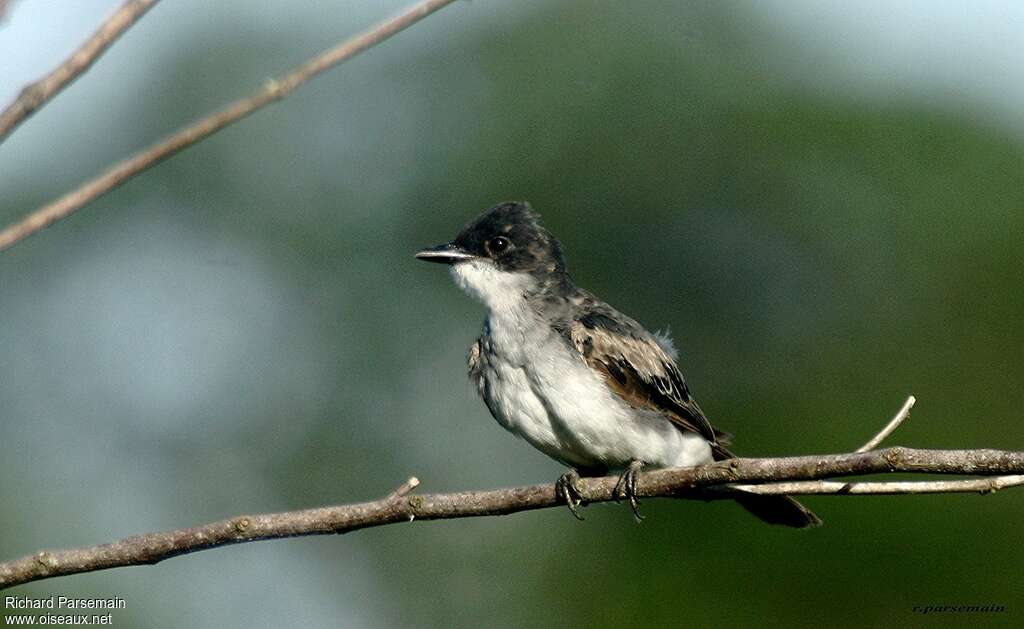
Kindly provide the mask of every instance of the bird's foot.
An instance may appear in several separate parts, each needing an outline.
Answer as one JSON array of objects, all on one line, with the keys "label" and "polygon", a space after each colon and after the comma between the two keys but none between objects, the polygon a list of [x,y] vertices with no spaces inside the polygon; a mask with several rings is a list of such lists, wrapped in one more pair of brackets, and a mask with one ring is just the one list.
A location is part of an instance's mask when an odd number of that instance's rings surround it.
[{"label": "bird's foot", "polygon": [[556,490],[558,494],[562,496],[571,512],[578,520],[583,521],[584,519],[578,511],[578,507],[583,501],[578,485],[578,483],[581,477],[577,470],[573,469],[559,477],[556,483]]},{"label": "bird's foot", "polygon": [[644,462],[637,460],[633,460],[628,465],[620,477],[613,491],[613,495],[616,499],[623,498],[628,499],[635,518],[638,523],[644,519],[639,512],[639,502],[637,496],[637,484],[641,471],[644,466]]}]

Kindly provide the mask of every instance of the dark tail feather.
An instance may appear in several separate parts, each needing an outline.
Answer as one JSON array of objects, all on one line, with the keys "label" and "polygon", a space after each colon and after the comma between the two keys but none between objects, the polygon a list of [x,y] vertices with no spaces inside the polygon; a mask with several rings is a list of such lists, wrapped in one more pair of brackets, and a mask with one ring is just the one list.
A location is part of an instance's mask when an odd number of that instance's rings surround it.
[{"label": "dark tail feather", "polygon": [[[761,495],[751,494],[737,497],[735,501],[752,514],[767,523],[797,528],[805,528],[818,526],[822,524],[822,520],[800,503],[789,496],[779,495]],[[713,448],[714,457],[716,461],[735,458],[733,454],[723,447],[716,444]]]},{"label": "dark tail feather", "polygon": [[788,496],[768,495],[751,495],[736,498],[736,502],[752,514],[767,523],[797,528],[805,528],[818,526],[822,524],[822,520],[800,503]]}]

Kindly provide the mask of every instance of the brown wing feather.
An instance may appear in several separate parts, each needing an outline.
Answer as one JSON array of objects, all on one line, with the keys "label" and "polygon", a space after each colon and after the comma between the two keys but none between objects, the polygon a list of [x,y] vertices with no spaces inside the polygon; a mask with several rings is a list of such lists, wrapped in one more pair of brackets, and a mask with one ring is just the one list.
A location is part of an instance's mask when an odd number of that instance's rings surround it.
[{"label": "brown wing feather", "polygon": [[[661,412],[681,428],[701,435],[714,444],[726,434],[715,430],[691,394],[673,359],[658,342],[649,335],[623,333],[601,323],[610,316],[582,316],[570,325],[568,336],[587,364],[603,375],[610,388],[632,406]],[[639,328],[639,324],[627,319],[627,323]],[[625,325],[621,320],[616,322],[619,327]]]},{"label": "brown wing feather", "polygon": [[[698,433],[711,442],[714,460],[733,459],[733,454],[725,448],[731,436],[714,428],[692,397],[672,355],[636,322],[603,304],[599,304],[588,294],[581,291],[581,301],[590,301],[591,311],[571,322],[563,332],[588,365],[603,375],[612,390],[632,406],[660,412],[682,429]],[[798,528],[818,526],[822,522],[817,516],[789,496],[743,495],[736,499],[747,510],[766,522]]]}]

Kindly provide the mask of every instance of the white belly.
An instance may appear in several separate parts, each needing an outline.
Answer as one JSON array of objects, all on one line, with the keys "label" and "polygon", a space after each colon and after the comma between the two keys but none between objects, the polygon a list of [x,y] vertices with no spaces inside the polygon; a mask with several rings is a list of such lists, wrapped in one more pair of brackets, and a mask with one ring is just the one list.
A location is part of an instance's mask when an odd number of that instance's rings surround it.
[{"label": "white belly", "polygon": [[[709,444],[697,434],[680,431],[666,418],[656,413],[632,408],[606,386],[602,379],[554,332],[538,322],[524,326],[521,317],[492,317],[488,320],[489,334],[485,334],[481,349],[481,372],[480,392],[497,421],[504,427],[553,458],[572,467],[621,469],[632,460],[638,460],[655,467],[687,466],[710,462],[712,458]],[[527,337],[523,330],[536,330],[534,337]]]}]

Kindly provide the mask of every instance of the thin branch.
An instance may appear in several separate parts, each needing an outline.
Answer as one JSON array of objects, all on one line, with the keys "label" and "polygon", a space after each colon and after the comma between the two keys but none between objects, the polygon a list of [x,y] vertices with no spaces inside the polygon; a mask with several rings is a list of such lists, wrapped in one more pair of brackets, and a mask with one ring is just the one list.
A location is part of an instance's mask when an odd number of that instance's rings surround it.
[{"label": "thin branch", "polygon": [[[119,37],[160,0],[128,0],[107,19],[96,32],[62,63],[47,75],[23,88],[19,95],[0,115],[0,144],[20,124],[88,69]],[[6,4],[0,2],[0,20]]]},{"label": "thin branch", "polygon": [[911,394],[907,399],[902,407],[888,424],[877,434],[865,444],[858,449],[857,452],[866,452],[875,448],[901,424],[904,420],[908,418],[911,410],[916,402],[916,398]]},{"label": "thin branch", "polygon": [[[370,527],[403,522],[498,515],[551,507],[565,503],[552,483],[499,490],[426,495],[399,496],[392,494],[379,501],[282,513],[240,516],[191,528],[140,535],[108,544],[57,551],[46,551],[0,564],[0,589],[41,579],[124,566],[152,564],[175,556],[231,544],[278,538],[343,533]],[[725,484],[816,480],[831,477],[896,472],[915,473],[990,475],[1024,474],[1024,453],[993,450],[927,450],[896,447],[868,452],[764,459],[734,459],[697,467],[649,471],[641,476],[638,486],[639,496],[714,499],[708,488]],[[617,477],[583,478],[578,485],[585,503],[611,501]]]},{"label": "thin branch", "polygon": [[[1024,475],[1010,475],[976,479],[966,479],[947,481],[862,482],[800,481],[745,485],[732,484],[709,489],[709,495],[721,494],[750,493],[764,495],[824,495],[837,494],[866,495],[870,494],[879,495],[941,493],[991,493],[1004,488],[1024,485]],[[861,453],[873,450],[905,420],[916,402],[916,398],[911,394],[890,422],[867,443],[855,452]]]},{"label": "thin branch", "polygon": [[394,491],[390,494],[389,499],[393,500],[399,498],[404,497],[421,484],[417,477],[413,476],[408,479]]},{"label": "thin branch", "polygon": [[1024,485],[1024,475],[1008,475],[985,478],[941,481],[900,481],[878,482],[799,481],[749,485],[728,485],[708,490],[725,494],[736,493],[749,493],[765,495],[828,495],[832,494],[867,495],[921,494],[942,493],[992,493],[1001,489]]},{"label": "thin branch", "polygon": [[169,137],[115,165],[100,175],[52,202],[38,209],[0,231],[0,251],[37,232],[54,222],[75,212],[86,204],[163,160],[244,118],[273,101],[282,99],[307,81],[328,69],[387,39],[456,0],[423,0],[402,13],[339,45],[320,54],[278,79],[267,81],[261,89],[182,129]]}]

